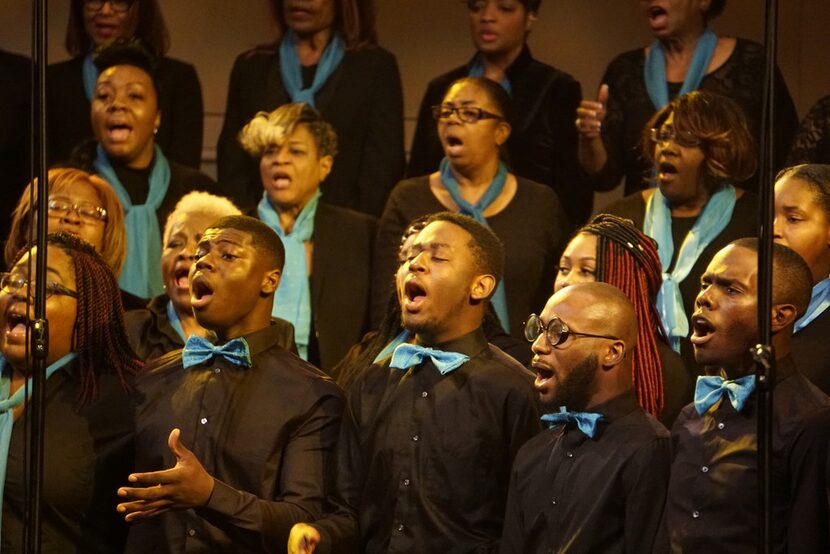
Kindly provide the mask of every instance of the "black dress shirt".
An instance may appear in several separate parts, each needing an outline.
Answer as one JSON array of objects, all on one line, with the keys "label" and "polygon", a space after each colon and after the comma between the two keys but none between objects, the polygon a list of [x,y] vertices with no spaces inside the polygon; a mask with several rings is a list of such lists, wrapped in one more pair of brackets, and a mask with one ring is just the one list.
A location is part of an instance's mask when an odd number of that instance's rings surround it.
[{"label": "black dress shirt", "polygon": [[[581,100],[581,86],[571,75],[534,59],[526,46],[505,73],[511,85],[512,106],[509,121],[513,129],[507,144],[509,166],[515,174],[553,188],[561,200],[571,224],[576,227],[585,222],[591,213],[593,198],[592,190],[586,185],[577,160],[577,131],[574,124],[576,110]],[[471,62],[433,79],[428,86],[421,103],[407,173],[410,178],[435,172],[444,155],[431,109],[435,105],[440,104],[449,86],[457,79],[468,76]]]},{"label": "black dress shirt", "polygon": [[[753,393],[739,414],[726,399],[700,416],[692,403],[682,411],[672,430],[674,456],[661,536],[654,547],[656,552],[703,552],[756,553],[758,537],[757,428],[757,394]],[[816,434],[809,432],[810,422],[823,407],[830,406],[830,399],[796,370],[790,357],[778,361],[778,381],[774,392],[772,520],[773,551],[794,553],[827,552],[827,494],[825,486],[826,463],[817,462],[815,456],[826,446],[811,444]]]},{"label": "black dress shirt", "polygon": [[671,460],[669,431],[639,407],[633,390],[588,411],[603,414],[594,438],[589,438],[573,424],[560,425],[530,440],[519,452],[513,467],[500,552],[520,554],[560,552],[593,554],[611,552],[643,553],[651,550],[659,525],[668,483]]},{"label": "black dress shirt", "polygon": [[241,368],[220,359],[184,370],[179,351],[167,355],[137,380],[138,406],[136,416],[136,471],[154,471],[174,467],[175,461],[167,446],[167,437],[173,428],[181,428],[181,439],[215,479],[214,490],[206,506],[193,510],[170,512],[131,527],[126,552],[283,552],[293,523],[312,520],[320,515],[326,491],[326,471],[337,434],[342,408],[342,396],[338,387],[320,371],[278,346],[279,330],[272,326],[245,336],[252,354],[253,368]]},{"label": "black dress shirt", "polygon": [[389,369],[389,360],[372,366],[358,377],[350,389],[338,444],[337,465],[337,494],[333,501],[336,513],[314,524],[323,536],[319,551],[325,554],[333,544],[339,552],[357,548],[366,553],[391,552],[495,552],[500,538],[511,463],[520,446],[541,429],[529,372],[498,349],[488,345],[481,329],[435,348],[467,354],[472,359],[443,377],[430,360],[408,370]]},{"label": "black dress shirt", "polygon": [[822,390],[826,394],[830,395],[830,341],[827,340],[830,335],[830,309],[826,309],[808,325],[793,335],[791,345],[791,353],[796,365],[801,373]]},{"label": "black dress shirt", "polygon": [[[98,396],[96,400],[82,406],[77,403],[82,389],[77,362],[73,362],[53,374],[46,383],[46,397],[42,526],[42,552],[58,554],[73,553],[117,554],[123,551],[128,526],[114,509],[118,502],[117,488],[124,484],[133,467],[134,425],[131,399],[116,374],[104,373],[97,377]],[[27,483],[28,465],[24,414],[13,425],[3,500],[2,543],[0,550],[4,553],[24,553],[24,535],[26,507],[30,500]]]},{"label": "black dress shirt", "polygon": [[11,212],[18,201],[25,186],[30,180],[30,119],[31,63],[28,58],[0,50],[0,173],[3,177],[3,185],[0,189],[0,199],[4,208],[0,211],[0,236],[7,238],[11,222]]}]

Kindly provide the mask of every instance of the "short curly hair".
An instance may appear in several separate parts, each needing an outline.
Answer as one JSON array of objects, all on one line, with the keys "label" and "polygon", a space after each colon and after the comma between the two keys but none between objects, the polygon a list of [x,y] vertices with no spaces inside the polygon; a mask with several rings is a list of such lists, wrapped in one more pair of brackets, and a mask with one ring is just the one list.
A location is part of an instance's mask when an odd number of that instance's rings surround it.
[{"label": "short curly hair", "polygon": [[243,148],[251,155],[255,157],[261,157],[266,150],[272,146],[281,146],[288,136],[292,134],[299,125],[305,124],[314,138],[319,156],[336,156],[338,139],[335,131],[331,124],[323,118],[321,113],[306,103],[289,103],[281,106],[270,113],[262,111],[257,113],[245,126],[239,134],[239,141]]}]

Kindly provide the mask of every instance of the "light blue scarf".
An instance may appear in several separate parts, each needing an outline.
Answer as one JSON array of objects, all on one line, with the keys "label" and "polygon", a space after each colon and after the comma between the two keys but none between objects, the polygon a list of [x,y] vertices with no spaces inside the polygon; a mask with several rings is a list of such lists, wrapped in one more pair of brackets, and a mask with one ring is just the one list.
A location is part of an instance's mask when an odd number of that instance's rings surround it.
[{"label": "light blue scarf", "polygon": [[151,172],[149,176],[149,190],[145,204],[134,205],[131,200],[127,191],[118,178],[104,150],[98,145],[94,165],[99,174],[112,186],[123,206],[125,214],[125,224],[128,241],[127,253],[119,280],[120,287],[127,292],[143,298],[150,298],[164,292],[161,277],[160,261],[162,240],[157,217],[157,212],[167,193],[171,176],[169,164],[158,145],[155,145]]},{"label": "light blue scarf", "polygon": [[672,236],[672,219],[669,204],[659,189],[655,189],[646,206],[643,232],[657,241],[659,246],[658,251],[663,271],[663,281],[657,297],[657,308],[674,350],[679,352],[681,339],[686,338],[689,332],[689,322],[684,307],[679,285],[688,275],[702,252],[723,230],[730,222],[736,201],[736,191],[732,185],[727,185],[711,197],[684,240],[678,253],[677,260],[670,274],[667,270],[671,264],[675,248]]},{"label": "light blue scarf", "polygon": [[335,33],[323,52],[319,61],[312,84],[308,89],[303,89],[302,69],[296,51],[295,44],[296,36],[290,29],[281,40],[279,51],[280,68],[283,84],[292,102],[303,102],[315,107],[315,94],[321,89],[332,74],[339,66],[345,54],[345,44],[339,34]]},{"label": "light blue scarf", "polygon": [[[11,370],[5,358],[0,356],[0,397],[0,502],[3,499],[11,437],[14,423],[13,409],[22,404],[26,400],[30,399],[32,394],[32,377],[28,379],[26,384],[18,389],[10,398]],[[77,354],[73,352],[60,358],[46,368],[46,376],[47,380],[59,369],[65,366],[77,358]],[[0,524],[2,515],[0,511]]]},{"label": "light blue scarf", "polygon": [[285,262],[279,286],[276,293],[272,315],[286,320],[292,323],[295,329],[295,341],[300,357],[307,360],[311,323],[311,297],[306,255],[305,242],[311,240],[314,229],[314,219],[321,194],[319,189],[300,212],[295,222],[291,233],[286,233],[281,226],[278,215],[265,192],[257,208],[259,218],[278,234],[285,248]]},{"label": "light blue scarf", "polygon": [[733,380],[726,380],[719,376],[701,376],[697,378],[694,401],[694,405],[698,414],[702,416],[726,394],[736,412],[740,412],[756,386],[756,376],[752,374]]},{"label": "light blue scarf", "polygon": [[[663,109],[669,102],[669,92],[666,74],[666,64],[662,43],[656,39],[650,46],[644,66],[644,80],[649,97],[657,110]],[[678,97],[698,89],[705,75],[712,58],[717,42],[717,37],[712,31],[707,29],[698,40],[695,51]]]},{"label": "light blue scarf", "polygon": [[187,341],[188,337],[186,336],[182,325],[179,317],[173,305],[172,300],[169,300],[166,307],[166,311],[169,322],[172,327],[176,332],[183,342]]},{"label": "light blue scarf", "polygon": [[794,333],[798,332],[809,324],[826,310],[830,305],[830,278],[825,278],[813,287],[811,299],[807,309],[804,315],[796,321],[794,328]]},{"label": "light blue scarf", "polygon": [[82,67],[82,78],[84,90],[87,99],[91,102],[94,94],[95,88],[99,74],[99,70],[93,61],[93,50],[90,50],[88,54],[85,56]]},{"label": "light blue scarf", "polygon": [[410,335],[408,330],[404,329],[401,333],[394,338],[391,342],[386,345],[373,361],[373,365],[392,355],[396,348],[400,345],[404,343],[409,339]]},{"label": "light blue scarf", "polygon": [[[485,73],[485,69],[483,61],[483,57],[481,53],[478,53],[473,59],[469,67],[468,74],[471,77],[484,77]],[[498,82],[508,94],[512,96],[512,86],[509,80],[506,75]]]},{"label": "light blue scarf", "polygon": [[[489,228],[489,224],[482,212],[496,200],[504,188],[508,174],[506,166],[500,162],[498,171],[487,191],[474,205],[465,200],[461,195],[458,183],[453,174],[448,158],[444,157],[440,164],[440,174],[442,182],[453,200],[459,207],[461,213],[469,216]],[[497,315],[505,331],[509,333],[510,329],[509,317],[503,279],[499,283],[492,298],[492,302]]]},{"label": "light blue scarf", "polygon": [[390,368],[404,370],[414,366],[422,364],[428,360],[432,361],[438,371],[443,375],[447,375],[471,359],[468,355],[457,352],[445,351],[438,349],[408,343],[404,343],[397,346],[394,350],[390,364]]}]

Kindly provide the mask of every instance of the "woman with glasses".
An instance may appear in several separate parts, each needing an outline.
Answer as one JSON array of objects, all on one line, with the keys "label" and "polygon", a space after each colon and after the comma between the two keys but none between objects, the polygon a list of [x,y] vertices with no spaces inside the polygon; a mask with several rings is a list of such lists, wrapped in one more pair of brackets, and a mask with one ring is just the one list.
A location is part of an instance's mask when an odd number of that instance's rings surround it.
[{"label": "woman with glasses", "polygon": [[757,165],[755,148],[743,110],[728,98],[699,90],[677,98],[655,114],[646,126],[643,136],[643,155],[652,163],[655,188],[633,193],[601,211],[631,219],[636,226],[658,243],[663,280],[657,299],[657,307],[671,346],[690,364],[695,364],[689,340],[689,316],[694,312],[694,302],[700,287],[700,278],[714,254],[733,240],[757,234],[757,196],[734,186],[753,174]]},{"label": "woman with glasses", "polygon": [[373,321],[379,322],[383,314],[389,275],[395,272],[400,237],[409,222],[421,216],[442,211],[462,212],[489,226],[504,243],[507,257],[504,279],[492,301],[503,328],[516,338],[522,338],[522,318],[536,306],[544,304],[549,295],[557,261],[566,237],[568,225],[559,199],[550,188],[512,174],[500,157],[511,130],[509,120],[510,98],[498,83],[482,77],[465,77],[453,83],[434,110],[438,133],[445,155],[437,172],[420,177],[404,180],[395,187],[388,201],[379,227],[373,272]]},{"label": "woman with glasses", "polygon": [[161,87],[158,95],[159,109],[163,114],[155,139],[170,159],[193,168],[199,168],[201,160],[203,127],[203,108],[201,87],[194,67],[190,64],[164,56],[170,47],[170,38],[158,0],[71,0],[65,45],[72,59],[49,66],[47,99],[49,114],[49,158],[57,162],[67,161],[75,147],[93,135],[89,114],[99,70],[93,59],[96,52],[117,40],[139,39],[158,60],[157,71]]},{"label": "woman with glasses", "polygon": [[0,488],[2,499],[2,552],[24,552],[24,536],[29,502],[26,430],[31,411],[25,400],[31,393],[31,362],[26,325],[33,316],[33,301],[36,291],[46,296],[46,317],[49,322],[49,346],[46,373],[43,492],[41,518],[43,552],[56,553],[73,552],[122,553],[127,527],[115,510],[117,489],[132,469],[134,426],[129,391],[141,364],[129,346],[125,334],[118,286],[109,267],[89,244],[72,235],[63,233],[48,235],[46,290],[35,291],[34,250],[23,249],[14,259],[10,272],[0,276],[0,315],[2,319],[0,402]]},{"label": "woman with glasses", "polygon": [[339,137],[339,152],[331,173],[321,186],[328,203],[378,216],[391,189],[403,173],[404,159],[403,134],[403,93],[395,55],[377,45],[373,0],[268,0],[278,35],[274,43],[260,46],[242,54],[236,59],[231,73],[224,122],[217,148],[218,179],[223,193],[245,210],[254,207],[262,196],[258,165],[239,145],[238,136],[243,127],[260,111],[270,112],[286,103],[307,103],[321,112]]}]

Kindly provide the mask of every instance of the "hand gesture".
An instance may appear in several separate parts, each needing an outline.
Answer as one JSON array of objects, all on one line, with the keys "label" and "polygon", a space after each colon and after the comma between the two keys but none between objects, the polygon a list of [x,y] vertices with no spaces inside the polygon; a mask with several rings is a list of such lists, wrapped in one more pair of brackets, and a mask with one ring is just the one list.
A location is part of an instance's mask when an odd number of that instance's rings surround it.
[{"label": "hand gesture", "polygon": [[288,554],[312,554],[315,550],[321,539],[319,532],[313,526],[299,522],[292,527],[289,538],[287,548]]},{"label": "hand gesture", "polygon": [[609,95],[609,89],[608,85],[604,84],[600,87],[596,101],[586,100],[582,100],[577,110],[577,118],[575,123],[581,137],[585,139],[594,139],[600,137],[602,124],[607,112],[606,108]]},{"label": "hand gesture", "polygon": [[172,429],[168,439],[168,446],[177,460],[173,468],[161,471],[146,473],[136,473],[129,475],[128,480],[135,487],[120,487],[117,494],[128,501],[118,504],[116,510],[124,515],[127,522],[157,516],[169,510],[179,510],[202,506],[206,504],[213,490],[214,480],[206,471],[195,455],[180,443],[180,429]]}]

